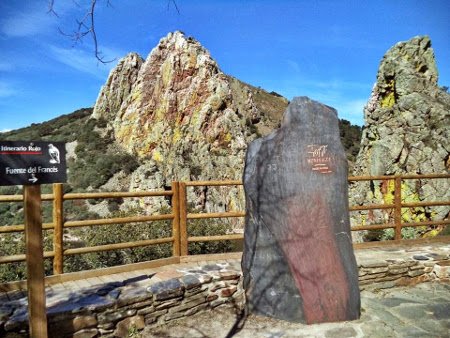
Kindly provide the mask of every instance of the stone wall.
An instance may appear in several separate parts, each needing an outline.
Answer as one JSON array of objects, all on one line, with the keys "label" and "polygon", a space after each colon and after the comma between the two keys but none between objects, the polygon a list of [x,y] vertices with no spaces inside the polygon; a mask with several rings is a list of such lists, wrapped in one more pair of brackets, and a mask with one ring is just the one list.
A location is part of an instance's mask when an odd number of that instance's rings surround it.
[{"label": "stone wall", "polygon": [[[49,337],[127,337],[132,332],[137,332],[147,326],[158,326],[174,320],[192,315],[200,311],[206,311],[221,306],[231,307],[239,311],[244,308],[245,301],[241,272],[237,267],[218,264],[211,264],[196,268],[181,270],[181,277],[171,278],[151,284],[152,276],[145,275],[120,282],[110,283],[83,289],[73,293],[55,292],[47,295]],[[379,289],[414,284],[431,280],[450,281],[450,247],[444,244],[439,250],[413,251],[406,249],[381,249],[357,250],[360,289]],[[28,337],[26,297],[16,301],[0,303],[0,337]]]},{"label": "stone wall", "polygon": [[408,285],[434,280],[449,281],[450,273],[449,261],[447,257],[443,261],[430,260],[430,257],[424,256],[417,256],[419,260],[414,259],[408,260],[389,260],[364,263],[359,266],[359,284],[361,290],[370,289],[378,289],[389,288]]},{"label": "stone wall", "polygon": [[[61,338],[66,337],[129,337],[130,332],[142,330],[145,326],[160,325],[178,318],[189,316],[198,312],[224,305],[242,309],[244,304],[244,296],[240,272],[223,269],[219,265],[211,264],[198,269],[187,271],[181,278],[174,278],[152,284],[148,287],[149,280],[147,275],[122,282],[108,283],[95,288],[91,287],[75,294],[47,295],[48,329],[49,337]],[[28,337],[28,320],[26,302],[26,298],[4,305],[0,305],[0,337],[22,337]]]}]

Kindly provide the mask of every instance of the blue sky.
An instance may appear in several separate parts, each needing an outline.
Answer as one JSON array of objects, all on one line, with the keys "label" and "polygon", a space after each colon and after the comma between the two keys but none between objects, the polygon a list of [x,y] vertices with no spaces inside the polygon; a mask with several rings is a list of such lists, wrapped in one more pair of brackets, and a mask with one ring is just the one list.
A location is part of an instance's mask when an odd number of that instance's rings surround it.
[{"label": "blue sky", "polygon": [[[106,58],[119,59],[133,50],[145,58],[160,39],[172,31],[180,30],[197,39],[210,52],[224,72],[250,84],[279,93],[288,98],[305,95],[337,108],[339,117],[363,125],[363,107],[370,95],[380,61],[385,52],[397,42],[407,40],[417,35],[427,34],[431,38],[440,75],[439,85],[450,86],[450,1],[424,0],[339,1],[335,0],[257,1],[218,0],[214,1],[175,0],[180,12],[176,11],[170,0],[110,0],[112,7],[108,7],[105,0],[97,0],[96,28],[100,49]],[[81,44],[73,45],[72,41],[58,32],[58,28],[68,33],[76,28],[75,20],[82,17],[89,0],[79,0],[80,9],[72,0],[55,0],[55,9],[59,17],[47,13],[48,0],[0,0],[0,131],[14,129],[45,121],[80,108],[93,106],[101,86],[105,83],[109,72],[117,61],[106,65],[99,64],[93,54],[92,41],[86,37]]]}]

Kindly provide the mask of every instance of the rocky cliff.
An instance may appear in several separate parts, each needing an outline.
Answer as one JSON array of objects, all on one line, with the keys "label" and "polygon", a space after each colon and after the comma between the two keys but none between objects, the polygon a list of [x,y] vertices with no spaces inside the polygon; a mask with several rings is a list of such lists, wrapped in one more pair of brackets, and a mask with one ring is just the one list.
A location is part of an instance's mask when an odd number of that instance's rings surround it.
[{"label": "rocky cliff", "polygon": [[[371,96],[364,110],[365,120],[360,151],[357,157],[353,175],[389,175],[405,173],[415,174],[447,173],[450,168],[449,156],[450,148],[450,95],[438,86],[438,73],[430,39],[426,36],[419,36],[405,42],[401,42],[392,47],[382,59]],[[402,187],[403,200],[410,202],[441,200],[450,196],[449,181],[444,179],[431,181],[423,180],[405,180]],[[350,194],[356,203],[390,203],[393,199],[393,182],[381,182],[370,185],[361,184],[351,190]],[[444,206],[433,208],[411,208],[403,212],[403,222],[420,221],[426,218],[437,220],[448,216],[449,208]],[[363,215],[358,223],[383,223],[389,220],[389,215],[380,210]]]},{"label": "rocky cliff", "polygon": [[120,109],[122,104],[131,92],[132,86],[136,83],[139,71],[144,61],[137,53],[131,53],[119,61],[117,65],[109,76],[106,83],[102,88],[97,99],[92,116],[97,119],[102,118],[109,121],[115,119],[117,113]]},{"label": "rocky cliff", "polygon": [[[176,31],[163,38],[144,62],[137,54],[128,54],[111,73],[97,100],[92,117],[108,121],[106,129],[112,131],[115,140],[122,148],[139,158],[142,164],[131,176],[130,189],[158,189],[169,186],[173,180],[198,180],[241,179],[247,144],[258,136],[269,132],[277,123],[288,102],[283,97],[252,87],[224,74],[206,49],[199,42]],[[223,198],[222,209],[242,209],[242,193],[235,190]],[[208,201],[206,194],[214,194],[203,190],[203,196],[197,196],[197,201]]]}]

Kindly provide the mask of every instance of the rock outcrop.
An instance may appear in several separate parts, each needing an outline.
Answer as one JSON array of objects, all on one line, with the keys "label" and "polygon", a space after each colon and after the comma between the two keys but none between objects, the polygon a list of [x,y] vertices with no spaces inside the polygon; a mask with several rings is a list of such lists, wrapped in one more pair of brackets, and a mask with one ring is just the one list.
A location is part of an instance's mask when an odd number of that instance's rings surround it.
[{"label": "rock outcrop", "polygon": [[[397,44],[388,51],[381,62],[375,84],[369,101],[364,109],[365,121],[360,150],[354,169],[353,175],[375,175],[447,173],[450,168],[449,156],[450,148],[450,94],[438,86],[438,73],[430,39],[425,35]],[[449,181],[444,179],[439,181],[415,180],[404,181],[402,187],[403,201],[409,202],[430,201],[448,199],[450,194]],[[350,191],[354,203],[392,203],[393,182],[386,182],[372,184],[360,184]],[[411,208],[403,213],[403,222],[427,219],[437,220],[447,217],[450,209],[447,205],[430,209]],[[364,215],[358,222],[365,224],[386,222],[389,218],[385,211],[375,211]]]},{"label": "rock outcrop", "polygon": [[[172,181],[185,180],[240,179],[243,171],[245,151],[248,143],[265,131],[263,126],[273,124],[287,105],[287,100],[277,95],[273,95],[245,84],[224,74],[206,49],[198,42],[180,32],[175,32],[162,39],[143,63],[137,54],[127,55],[111,73],[106,84],[102,89],[94,109],[93,118],[107,120],[107,129],[111,129],[117,144],[140,159],[142,164],[132,175],[129,189],[159,189],[169,186]],[[234,188],[226,197],[214,190],[198,192],[201,196],[194,197],[207,210],[213,208],[208,202],[207,194],[220,194],[211,200],[224,200],[218,210],[243,208],[243,193]]]},{"label": "rock outcrop", "polygon": [[137,53],[131,53],[119,61],[117,65],[109,76],[107,82],[102,88],[97,99],[92,116],[95,118],[103,118],[106,120],[115,120],[115,114],[120,110],[121,106],[132,90],[132,86],[136,83],[139,71],[144,61]]}]

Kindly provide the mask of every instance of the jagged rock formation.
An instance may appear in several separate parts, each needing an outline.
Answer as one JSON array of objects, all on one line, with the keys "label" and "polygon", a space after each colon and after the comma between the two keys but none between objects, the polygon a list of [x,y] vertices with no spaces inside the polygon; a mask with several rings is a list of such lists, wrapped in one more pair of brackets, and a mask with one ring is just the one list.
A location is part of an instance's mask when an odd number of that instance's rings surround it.
[{"label": "jagged rock formation", "polygon": [[115,114],[120,110],[122,104],[128,96],[130,94],[132,85],[136,82],[139,70],[141,67],[144,61],[137,53],[130,53],[127,56],[120,60],[115,68],[109,76],[106,83],[102,88],[97,99],[92,116],[95,118],[103,118],[107,120],[112,120],[115,118]]},{"label": "jagged rock formation", "polygon": [[[115,139],[119,145],[139,158],[143,164],[132,174],[130,189],[159,189],[169,185],[172,180],[184,180],[240,179],[242,174],[246,145],[262,133],[268,133],[267,126],[273,125],[287,105],[287,100],[277,95],[273,95],[245,84],[224,74],[210,55],[197,41],[184,35],[180,32],[175,32],[162,39],[152,51],[144,63],[137,54],[131,54],[124,58],[111,73],[99,96],[94,109],[93,118],[106,120],[108,129],[112,130]],[[242,193],[235,190],[224,198],[223,209],[243,208]],[[206,201],[206,189],[198,200]]]},{"label": "jagged rock formation", "polygon": [[[449,156],[450,148],[450,95],[438,86],[438,73],[430,39],[425,35],[397,44],[388,51],[381,62],[375,84],[369,101],[364,109],[365,121],[360,150],[355,165],[353,175],[388,175],[404,173],[416,174],[446,173],[450,168]],[[419,182],[413,180],[404,182],[402,189],[404,201],[410,202],[440,200],[450,197],[450,189],[448,180],[430,181],[423,180]],[[393,183],[381,182],[373,185],[361,184],[351,190],[351,196],[356,203],[392,203]],[[450,208],[444,206],[431,209],[415,208],[403,213],[404,221],[419,221],[427,217],[436,220],[446,217]],[[366,213],[359,223],[381,223],[386,221],[388,217],[384,211]]]}]

